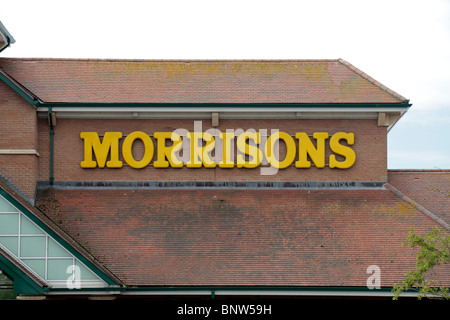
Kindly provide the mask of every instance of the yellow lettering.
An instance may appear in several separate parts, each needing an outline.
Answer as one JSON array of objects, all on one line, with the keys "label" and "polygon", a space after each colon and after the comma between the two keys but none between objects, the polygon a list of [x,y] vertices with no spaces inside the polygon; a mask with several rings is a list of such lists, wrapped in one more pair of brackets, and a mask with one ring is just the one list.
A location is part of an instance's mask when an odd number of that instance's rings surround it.
[{"label": "yellow lettering", "polygon": [[[239,168],[254,168],[260,165],[265,155],[271,166],[280,169],[288,168],[294,161],[296,168],[310,168],[313,162],[317,168],[325,168],[325,143],[329,136],[328,132],[314,132],[312,136],[316,141],[315,143],[305,132],[297,132],[294,139],[291,135],[285,132],[274,132],[267,139],[264,150],[261,150],[261,133],[250,130],[238,135],[234,132],[219,132],[219,136],[222,141],[222,156],[216,149],[216,157],[212,158],[211,154],[216,146],[216,142],[214,136],[208,132],[188,132],[186,138],[190,138],[190,147],[188,160],[186,166],[190,168],[199,168],[203,166],[207,168],[215,168],[217,165],[222,168],[234,168],[235,165]],[[97,132],[80,132],[80,138],[84,140],[84,160],[79,163],[82,168],[105,168],[120,168],[124,165],[119,159],[119,141],[122,137],[122,132],[105,132],[101,142]],[[123,141],[122,150],[123,159],[130,167],[139,169],[148,166],[152,160],[155,152],[153,141],[145,132],[136,131],[129,134]],[[185,163],[176,155],[182,147],[183,141],[180,135],[174,132],[155,132],[154,136],[157,143],[157,158],[153,164],[155,168],[181,168]],[[329,146],[332,153],[329,157],[329,168],[347,169],[354,165],[356,158],[356,153],[351,147],[354,143],[354,133],[338,132],[331,136]],[[144,153],[141,160],[135,160],[133,153],[133,146],[136,139],[140,139],[144,146]],[[280,139],[284,141],[286,148],[285,159],[281,159],[278,150]],[[238,153],[235,164],[233,159],[233,148],[235,138]],[[297,152],[295,139],[298,139],[298,161],[295,160]],[[168,143],[167,140],[171,140],[173,144]],[[347,141],[341,144],[341,140]],[[220,162],[216,163],[221,158]]]},{"label": "yellow lettering", "polygon": [[330,149],[335,153],[343,156],[346,158],[344,161],[340,161],[336,160],[336,155],[330,155],[329,160],[329,167],[332,168],[346,169],[351,167],[355,163],[356,159],[356,155],[353,149],[349,147],[340,144],[340,140],[343,139],[347,141],[348,145],[354,145],[354,134],[350,133],[338,132],[333,135],[330,140]]},{"label": "yellow lettering", "polygon": [[235,164],[234,163],[231,158],[231,148],[232,144],[231,141],[235,139],[235,134],[231,132],[228,132],[224,133],[220,132],[220,138],[222,139],[223,143],[223,155],[222,161],[219,162],[219,167],[224,168],[233,168]]},{"label": "yellow lettering", "polygon": [[297,132],[295,136],[299,143],[299,160],[294,164],[298,168],[307,168],[311,167],[311,163],[308,159],[307,161],[308,153],[317,168],[323,168],[325,165],[325,140],[329,137],[328,133],[324,132],[317,132],[313,133],[313,138],[317,140],[317,149],[313,144],[308,135],[304,132]]},{"label": "yellow lettering", "polygon": [[[181,149],[182,143],[181,137],[177,134],[173,132],[155,132],[154,135],[155,139],[157,139],[157,160],[153,162],[154,167],[159,168],[166,168],[170,165],[171,167],[178,168],[183,167],[183,162],[178,159],[175,153]],[[170,147],[166,146],[166,140],[169,139],[174,143]]]},{"label": "yellow lettering", "polygon": [[[212,168],[216,167],[216,163],[210,158],[209,153],[213,150],[215,146],[215,142],[214,138],[210,133],[204,132],[189,132],[190,143],[191,147],[190,152],[190,160],[186,164],[187,167],[192,168],[198,168],[203,165],[207,168]],[[202,140],[206,141],[206,146],[199,146],[199,141],[203,141]]]},{"label": "yellow lettering", "polygon": [[[138,169],[146,167],[151,161],[153,157],[154,151],[154,147],[153,143],[151,139],[148,135],[143,132],[139,131],[134,131],[127,136],[123,142],[122,151],[123,158],[127,164],[131,167]],[[144,145],[144,155],[140,161],[136,161],[133,156],[132,151],[133,144],[136,139],[140,139]]]},{"label": "yellow lettering", "polygon": [[260,133],[246,131],[238,136],[237,141],[237,147],[240,152],[244,154],[249,155],[252,159],[247,162],[242,154],[237,154],[237,167],[239,168],[243,167],[248,168],[254,168],[259,166],[263,158],[263,154],[261,150],[256,146],[249,145],[246,140],[253,140],[256,144],[260,144]]},{"label": "yellow lettering", "polygon": [[[265,151],[266,157],[271,165],[276,168],[283,169],[291,165],[295,158],[296,154],[296,148],[294,139],[290,135],[285,132],[277,132],[270,135],[267,140],[265,147]],[[275,155],[273,150],[276,142],[280,140],[280,139],[284,141],[286,145],[287,150],[286,151],[286,155],[284,160],[280,162]]]},{"label": "yellow lettering", "polygon": [[[84,139],[84,160],[79,164],[83,168],[94,168],[98,165],[99,168],[105,168],[105,163],[108,168],[121,168],[123,164],[119,159],[119,141],[122,137],[122,132],[106,132],[101,143],[97,132],[81,132],[80,135],[81,139]],[[97,161],[92,160],[93,152],[94,152]],[[110,160],[106,162],[108,155],[110,152]]]}]

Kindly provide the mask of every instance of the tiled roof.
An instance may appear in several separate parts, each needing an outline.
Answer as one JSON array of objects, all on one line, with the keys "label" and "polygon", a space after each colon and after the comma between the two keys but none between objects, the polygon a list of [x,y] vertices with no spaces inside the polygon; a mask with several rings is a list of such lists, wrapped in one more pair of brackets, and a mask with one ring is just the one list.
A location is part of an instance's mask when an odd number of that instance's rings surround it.
[{"label": "tiled roof", "polygon": [[[366,287],[367,268],[372,265],[380,266],[381,273],[381,286],[388,287],[401,280],[405,272],[413,267],[415,260],[415,250],[401,246],[411,227],[423,234],[433,229],[437,223],[387,189],[298,190],[174,189],[74,189],[58,188],[39,190],[37,205],[43,211],[124,283],[133,286],[197,285],[238,286],[343,286]],[[444,285],[450,285],[450,268],[441,267],[433,271]]]},{"label": "tiled roof", "polygon": [[286,103],[404,103],[408,100],[387,88],[347,62],[341,59],[333,60],[208,60],[165,61],[147,60],[97,60],[0,58],[0,71],[4,72],[44,102],[100,103]]},{"label": "tiled roof", "polygon": [[389,183],[391,184],[412,201],[424,207],[431,212],[450,225],[450,170],[390,170],[388,174]]}]

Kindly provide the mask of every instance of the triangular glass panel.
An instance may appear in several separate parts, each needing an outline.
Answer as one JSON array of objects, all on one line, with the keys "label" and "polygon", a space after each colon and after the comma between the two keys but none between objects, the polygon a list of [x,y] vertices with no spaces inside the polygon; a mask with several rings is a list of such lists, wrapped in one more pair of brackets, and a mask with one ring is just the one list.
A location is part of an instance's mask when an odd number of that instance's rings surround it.
[{"label": "triangular glass panel", "polygon": [[38,235],[40,234],[44,234],[42,230],[38,227],[29,219],[23,215],[21,215],[21,233],[22,235],[27,234],[34,234]]},{"label": "triangular glass panel", "polygon": [[0,213],[17,212],[18,212],[15,208],[8,203],[1,195],[0,198]]}]

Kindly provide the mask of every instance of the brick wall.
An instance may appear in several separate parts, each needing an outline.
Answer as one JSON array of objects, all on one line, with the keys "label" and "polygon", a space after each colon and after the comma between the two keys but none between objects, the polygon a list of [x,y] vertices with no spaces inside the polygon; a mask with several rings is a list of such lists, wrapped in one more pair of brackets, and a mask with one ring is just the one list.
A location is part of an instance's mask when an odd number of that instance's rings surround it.
[{"label": "brick wall", "polygon": [[[236,168],[228,169],[216,167],[212,169],[208,168],[155,168],[150,165],[142,169],[135,169],[125,165],[121,169],[105,168],[84,169],[80,167],[80,162],[84,160],[83,141],[80,137],[80,132],[95,131],[100,135],[108,131],[117,131],[122,132],[124,136],[134,131],[142,131],[150,135],[158,131],[171,131],[182,128],[193,131],[194,127],[194,120],[146,120],[142,119],[126,120],[58,119],[54,137],[54,181],[211,181],[387,181],[386,128],[377,126],[377,120],[231,120],[220,119],[220,125],[217,129],[225,133],[227,129],[259,129],[277,129],[293,135],[297,132],[305,132],[309,134],[322,131],[327,132],[331,135],[339,131],[355,133],[355,142],[352,147],[356,153],[356,162],[351,168],[346,170],[325,168],[316,168],[300,169],[293,166],[280,170],[274,175],[261,175],[261,166],[254,169]],[[39,181],[49,181],[49,133],[47,119],[39,119],[39,142],[40,148],[39,169]],[[135,159],[139,160],[142,152],[139,139],[134,146]],[[211,121],[203,120],[202,125],[203,132],[211,128]]]},{"label": "brick wall", "polygon": [[[35,109],[4,83],[0,81],[0,150],[34,150],[38,151],[37,128],[37,119]],[[0,174],[10,183],[21,191],[25,195],[30,198],[34,198],[37,178],[38,156],[33,154],[0,154]]]}]

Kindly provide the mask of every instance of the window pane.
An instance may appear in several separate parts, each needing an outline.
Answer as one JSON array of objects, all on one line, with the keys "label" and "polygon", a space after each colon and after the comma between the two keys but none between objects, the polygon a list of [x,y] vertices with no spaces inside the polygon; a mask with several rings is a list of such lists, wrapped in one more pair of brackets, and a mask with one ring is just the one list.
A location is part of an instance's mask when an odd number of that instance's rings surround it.
[{"label": "window pane", "polygon": [[52,239],[50,237],[48,240],[48,256],[51,257],[69,257],[71,256],[68,252]]},{"label": "window pane", "polygon": [[46,247],[46,238],[43,236],[31,236],[29,237],[21,237],[21,242],[20,249],[21,247],[20,256],[23,257],[45,257]]},{"label": "window pane", "polygon": [[76,267],[77,265],[80,269],[81,280],[98,280],[98,277],[91,271],[83,265],[77,260],[76,261]]},{"label": "window pane", "polygon": [[[66,280],[71,276],[72,272],[68,273],[67,272],[68,267],[69,267],[73,264],[73,260],[72,258],[70,259],[48,259],[47,263],[48,265],[48,269],[47,274],[48,280]],[[68,270],[71,271],[72,269]]]},{"label": "window pane", "polygon": [[18,237],[16,236],[0,236],[0,243],[17,256],[18,254]]},{"label": "window pane", "polygon": [[45,260],[43,259],[23,259],[22,261],[34,271],[43,278],[45,279]]},{"label": "window pane", "polygon": [[17,210],[7,202],[4,198],[0,196],[0,212],[17,212]]},{"label": "window pane", "polygon": [[19,214],[17,213],[0,213],[0,233],[1,235],[8,234],[18,234],[18,228],[19,222],[18,224],[19,218]]},{"label": "window pane", "polygon": [[21,217],[21,234],[43,234],[43,233],[32,221],[22,214]]}]

